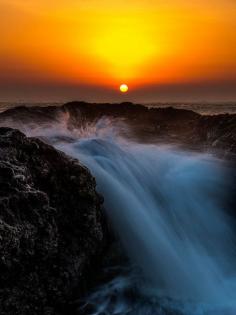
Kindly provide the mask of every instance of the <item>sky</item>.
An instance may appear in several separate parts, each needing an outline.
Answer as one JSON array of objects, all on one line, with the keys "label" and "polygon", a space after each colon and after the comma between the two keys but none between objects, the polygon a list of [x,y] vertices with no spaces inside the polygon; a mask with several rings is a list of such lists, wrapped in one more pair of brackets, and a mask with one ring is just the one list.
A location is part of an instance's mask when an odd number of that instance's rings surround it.
[{"label": "sky", "polygon": [[[90,0],[0,0],[0,101],[63,101],[75,99],[99,102],[128,100],[135,101],[225,101],[236,100],[236,0],[228,0]],[[129,92],[124,95],[119,92],[119,85],[125,82],[129,87]]]}]

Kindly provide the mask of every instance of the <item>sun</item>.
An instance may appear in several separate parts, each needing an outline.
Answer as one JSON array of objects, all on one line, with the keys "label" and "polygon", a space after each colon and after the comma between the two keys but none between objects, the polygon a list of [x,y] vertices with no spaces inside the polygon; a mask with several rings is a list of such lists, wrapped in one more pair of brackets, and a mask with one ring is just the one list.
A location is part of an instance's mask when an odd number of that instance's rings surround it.
[{"label": "sun", "polygon": [[122,93],[126,93],[128,90],[128,86],[125,84],[121,84],[120,86],[120,90]]}]

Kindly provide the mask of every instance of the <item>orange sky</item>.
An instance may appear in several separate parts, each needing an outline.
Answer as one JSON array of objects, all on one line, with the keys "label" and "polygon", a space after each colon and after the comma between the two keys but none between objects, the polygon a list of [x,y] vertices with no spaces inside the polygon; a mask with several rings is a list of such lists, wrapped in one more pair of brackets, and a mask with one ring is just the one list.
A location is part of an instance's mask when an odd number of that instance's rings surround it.
[{"label": "orange sky", "polygon": [[[121,0],[117,1],[105,0],[0,0],[0,84],[7,86],[8,92],[17,94],[14,87],[18,85],[23,89],[30,85],[49,86],[69,86],[78,87],[82,86],[91,87],[91,93],[94,86],[107,90],[116,90],[120,83],[127,83],[131,91],[155,86],[207,84],[236,82],[236,0],[230,0]],[[4,94],[3,87],[0,92]]]}]

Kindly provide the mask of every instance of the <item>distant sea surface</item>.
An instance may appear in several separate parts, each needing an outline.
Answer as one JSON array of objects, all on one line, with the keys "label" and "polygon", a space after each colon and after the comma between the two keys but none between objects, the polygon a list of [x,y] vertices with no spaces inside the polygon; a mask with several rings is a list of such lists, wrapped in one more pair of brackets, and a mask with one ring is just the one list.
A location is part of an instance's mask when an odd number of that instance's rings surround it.
[{"label": "distant sea surface", "polygon": [[194,111],[203,115],[209,115],[226,114],[224,113],[232,114],[236,114],[236,102],[231,102],[227,103],[160,103],[144,104],[149,107],[155,107],[153,108],[159,107],[163,108],[164,107],[168,107],[170,106],[181,109],[186,109]]},{"label": "distant sea surface", "polygon": [[[218,103],[178,103],[166,102],[164,103],[145,103],[144,105],[148,107],[159,108],[170,107],[170,106],[175,108],[186,109],[194,111],[203,115],[210,115],[223,114],[227,113],[230,114],[236,114],[236,102]],[[64,103],[20,103],[0,102],[0,112],[2,112],[8,109],[20,106],[26,106],[31,107],[38,106],[42,107],[49,106],[59,106],[63,104]]]}]

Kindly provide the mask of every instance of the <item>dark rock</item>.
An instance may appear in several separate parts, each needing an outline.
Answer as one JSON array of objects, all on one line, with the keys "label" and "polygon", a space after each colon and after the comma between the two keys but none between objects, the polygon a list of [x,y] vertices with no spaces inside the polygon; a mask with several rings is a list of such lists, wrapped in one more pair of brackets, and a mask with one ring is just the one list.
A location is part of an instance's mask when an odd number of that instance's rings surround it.
[{"label": "dark rock", "polygon": [[[144,106],[127,102],[119,104],[101,104],[81,102],[71,102],[61,106],[37,107],[19,107],[8,110],[0,114],[0,126],[16,126],[21,130],[28,130],[32,127],[42,126],[49,127],[63,121],[63,126],[71,130],[82,128],[90,123],[96,123],[100,118],[105,117],[124,122],[127,127],[125,131],[125,136],[133,138],[137,141],[171,143],[187,146],[188,148],[221,151],[226,155],[236,154],[236,115],[228,115],[230,114],[207,116],[202,116],[190,110],[171,108],[173,107],[161,108],[148,108]],[[33,133],[38,136],[37,132]]]},{"label": "dark rock", "polygon": [[222,114],[223,115],[206,116],[202,116],[198,122],[196,126],[195,132],[198,136],[198,141],[204,143],[208,146],[219,149],[223,150],[225,154],[232,153],[236,154],[236,115]]},{"label": "dark rock", "polygon": [[8,128],[0,128],[0,311],[1,315],[68,314],[67,307],[75,292],[77,298],[84,293],[92,280],[93,272],[98,265],[106,245],[106,225],[101,209],[102,198],[96,193],[94,179],[86,168],[77,161],[72,159],[37,139],[27,138],[21,132]]}]

